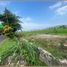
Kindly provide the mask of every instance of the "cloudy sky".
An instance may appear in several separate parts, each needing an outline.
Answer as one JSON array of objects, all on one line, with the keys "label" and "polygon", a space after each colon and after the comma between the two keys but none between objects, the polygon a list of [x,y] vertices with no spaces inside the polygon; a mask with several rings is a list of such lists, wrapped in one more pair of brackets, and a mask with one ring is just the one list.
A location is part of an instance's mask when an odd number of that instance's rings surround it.
[{"label": "cloudy sky", "polygon": [[49,1],[45,2],[47,1],[41,2],[37,2],[39,1],[35,2],[35,0],[33,3],[32,1],[30,2],[16,1],[18,2],[14,1],[16,2],[10,1],[0,1],[0,12],[1,14],[4,10],[6,6],[10,11],[11,11],[22,18],[19,19],[24,23],[21,23],[22,26],[24,31],[28,31],[33,30],[42,29],[53,26],[60,25],[66,25],[67,23],[67,2],[64,2],[60,0],[61,1],[47,2]]}]

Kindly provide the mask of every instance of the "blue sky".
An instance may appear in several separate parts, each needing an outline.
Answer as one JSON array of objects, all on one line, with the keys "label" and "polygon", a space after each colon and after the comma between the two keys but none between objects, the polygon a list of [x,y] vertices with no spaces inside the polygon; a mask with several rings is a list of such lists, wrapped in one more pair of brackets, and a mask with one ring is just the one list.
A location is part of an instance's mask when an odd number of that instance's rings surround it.
[{"label": "blue sky", "polygon": [[33,30],[42,29],[53,26],[60,25],[66,25],[67,23],[67,2],[63,1],[65,2],[60,1],[52,2],[24,2],[20,1],[16,2],[15,0],[15,2],[11,1],[0,1],[0,13],[2,13],[3,12],[5,7],[6,7],[11,11],[22,18],[19,19],[24,23],[21,23],[21,27],[22,26],[24,31],[28,31]]}]

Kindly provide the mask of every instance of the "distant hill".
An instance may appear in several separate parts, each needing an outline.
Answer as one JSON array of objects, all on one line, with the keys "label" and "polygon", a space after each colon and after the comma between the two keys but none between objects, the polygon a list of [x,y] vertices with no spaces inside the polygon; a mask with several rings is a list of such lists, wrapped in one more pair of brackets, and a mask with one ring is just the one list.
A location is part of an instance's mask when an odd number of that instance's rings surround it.
[{"label": "distant hill", "polygon": [[51,28],[58,28],[56,29],[61,28],[66,29],[67,27],[67,25],[59,25]]}]

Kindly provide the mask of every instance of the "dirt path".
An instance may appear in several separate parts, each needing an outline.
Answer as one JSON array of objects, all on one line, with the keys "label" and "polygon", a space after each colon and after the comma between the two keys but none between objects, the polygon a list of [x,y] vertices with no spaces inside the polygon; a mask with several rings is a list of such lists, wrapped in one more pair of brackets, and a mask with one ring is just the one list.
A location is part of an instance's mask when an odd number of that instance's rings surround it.
[{"label": "dirt path", "polygon": [[31,37],[42,38],[67,38],[67,36],[60,35],[56,35],[44,34],[39,34]]},{"label": "dirt path", "polygon": [[0,42],[2,42],[3,41],[5,37],[2,35],[0,35]]}]

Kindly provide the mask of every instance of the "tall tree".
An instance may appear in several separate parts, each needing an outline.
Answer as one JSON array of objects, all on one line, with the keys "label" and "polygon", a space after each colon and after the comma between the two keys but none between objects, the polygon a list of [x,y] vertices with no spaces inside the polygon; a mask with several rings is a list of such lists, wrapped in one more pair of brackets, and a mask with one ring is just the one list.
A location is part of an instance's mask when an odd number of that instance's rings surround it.
[{"label": "tall tree", "polygon": [[[11,12],[7,9],[5,7],[5,10],[3,14],[0,14],[0,20],[2,23],[4,27],[4,28],[9,29],[11,29],[9,31],[10,34],[11,32],[14,33],[18,30],[22,29],[21,28],[20,22],[22,22],[18,19],[21,17],[17,16]],[[6,31],[8,31],[7,29]],[[10,27],[11,27],[12,28],[10,28]]]}]

